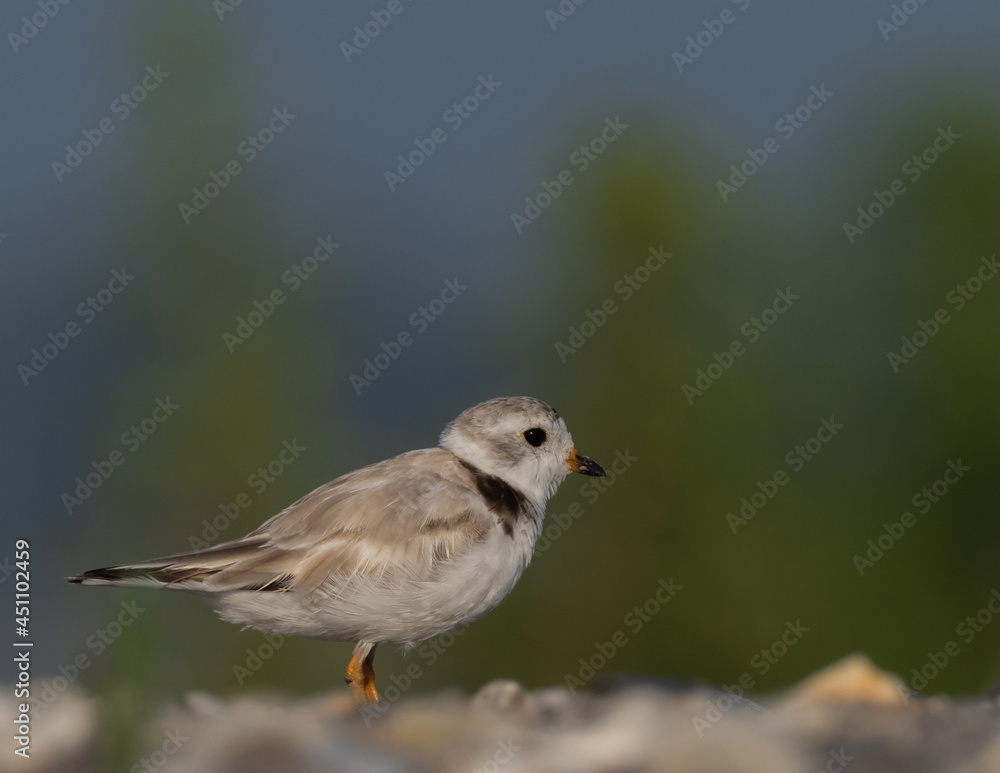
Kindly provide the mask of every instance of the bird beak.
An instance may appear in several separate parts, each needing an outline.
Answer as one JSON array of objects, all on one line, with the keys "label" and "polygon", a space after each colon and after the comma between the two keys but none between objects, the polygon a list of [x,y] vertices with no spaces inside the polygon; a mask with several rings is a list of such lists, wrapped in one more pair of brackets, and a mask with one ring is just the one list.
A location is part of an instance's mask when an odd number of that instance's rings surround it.
[{"label": "bird beak", "polygon": [[574,447],[567,459],[567,463],[571,471],[580,473],[584,475],[591,476],[604,477],[606,474],[603,468],[595,461],[577,452]]}]

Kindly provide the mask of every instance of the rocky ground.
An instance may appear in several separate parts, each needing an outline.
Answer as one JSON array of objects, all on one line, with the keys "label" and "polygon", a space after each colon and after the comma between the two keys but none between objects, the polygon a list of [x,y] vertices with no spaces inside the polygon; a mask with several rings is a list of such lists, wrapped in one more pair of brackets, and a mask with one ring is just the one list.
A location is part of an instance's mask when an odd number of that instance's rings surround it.
[{"label": "rocky ground", "polygon": [[[562,687],[528,691],[510,680],[490,683],[472,697],[455,693],[402,697],[392,705],[359,713],[345,691],[297,701],[255,695],[224,701],[202,694],[191,694],[183,706],[167,707],[145,732],[150,754],[138,760],[128,773],[323,773],[329,771],[415,772],[419,771],[533,773],[621,773],[639,771],[694,773],[787,773],[1000,772],[1000,703],[995,695],[963,700],[914,697],[897,679],[874,668],[866,658],[855,656],[835,664],[782,695],[752,697],[755,702],[725,692],[684,688],[646,681],[618,679],[591,693],[574,694]],[[6,731],[0,770],[44,771],[48,773],[108,773],[101,759],[98,699],[70,691],[35,721],[31,760],[27,763],[15,756]]]}]

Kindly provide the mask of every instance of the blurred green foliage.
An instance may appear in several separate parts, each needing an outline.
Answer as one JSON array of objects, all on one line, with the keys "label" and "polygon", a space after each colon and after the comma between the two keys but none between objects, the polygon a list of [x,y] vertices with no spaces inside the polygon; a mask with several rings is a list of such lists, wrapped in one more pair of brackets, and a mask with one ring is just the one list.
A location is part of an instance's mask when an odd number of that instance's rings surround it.
[{"label": "blurred green foliage", "polygon": [[[964,103],[956,90],[945,107],[915,86],[913,107],[893,118],[890,139],[874,150],[852,126],[858,115],[839,115],[837,131],[811,130],[825,160],[803,178],[795,177],[791,145],[725,204],[714,191],[724,137],[696,138],[649,116],[546,215],[541,247],[517,243],[510,249],[545,252],[533,296],[548,302],[518,306],[531,319],[511,328],[534,338],[504,341],[505,351],[527,350],[538,397],[552,401],[567,420],[581,450],[606,465],[626,451],[638,459],[596,498],[583,478],[570,477],[550,505],[550,516],[579,503],[584,511],[535,561],[506,603],[455,639],[441,658],[382,647],[376,666],[383,687],[414,658],[424,669],[419,691],[454,684],[470,689],[501,675],[535,686],[561,682],[619,630],[629,639],[605,669],[731,684],[750,672],[761,690],[785,685],[850,652],[865,651],[881,666],[907,676],[949,640],[958,640],[962,651],[927,691],[981,691],[1000,679],[1000,623],[965,643],[955,632],[962,620],[983,607],[998,584],[995,472],[1000,462],[996,353],[1000,284],[989,284],[896,374],[885,357],[900,346],[1000,244],[998,117]],[[356,407],[332,401],[322,386],[349,373],[336,350],[351,329],[331,332],[322,315],[331,302],[366,305],[363,295],[330,299],[328,285],[307,286],[236,354],[220,356],[219,333],[277,282],[288,253],[269,230],[268,204],[235,185],[214,213],[216,244],[192,235],[176,215],[176,204],[218,159],[204,149],[225,146],[246,124],[246,94],[211,81],[212,60],[241,54],[225,36],[202,25],[190,46],[204,89],[163,91],[149,106],[142,153],[161,157],[160,184],[134,191],[143,217],[129,221],[120,238],[156,275],[126,304],[136,336],[155,343],[109,403],[96,449],[115,444],[119,430],[143,414],[160,385],[182,406],[136,473],[98,494],[89,536],[73,555],[129,559],[188,549],[188,539],[247,486],[247,477],[296,436],[309,450],[218,537],[227,540],[247,532],[308,490],[364,462],[339,434]],[[313,692],[339,686],[352,645],[290,640],[241,685],[233,674],[265,640],[219,621],[196,599],[146,590],[104,595],[102,606],[137,597],[148,611],[84,677],[84,684],[128,707],[201,689],[224,693],[255,689]],[[955,124],[961,139],[851,246],[842,229],[945,124]],[[911,498],[960,457],[972,470],[861,577],[852,558],[913,506]],[[582,348],[562,363],[552,347],[609,297],[620,307]],[[747,351],[691,405],[680,390],[736,339]],[[786,286],[802,298],[752,345],[740,328]],[[791,480],[735,535],[726,518],[781,468]],[[801,471],[793,472],[784,458],[832,415],[845,426]],[[625,302],[613,288],[661,244],[673,257]],[[637,632],[625,620],[670,577],[683,589]],[[754,659],[798,620],[810,631],[765,671]],[[190,33],[166,11],[156,36],[172,40]],[[559,169],[566,154],[555,144],[546,168]],[[386,453],[405,450],[384,436],[374,445]],[[483,356],[473,340],[459,358]],[[782,185],[801,188],[795,208]],[[426,445],[433,445],[440,427],[426,427]],[[421,413],[421,395],[412,396],[414,416]]]}]

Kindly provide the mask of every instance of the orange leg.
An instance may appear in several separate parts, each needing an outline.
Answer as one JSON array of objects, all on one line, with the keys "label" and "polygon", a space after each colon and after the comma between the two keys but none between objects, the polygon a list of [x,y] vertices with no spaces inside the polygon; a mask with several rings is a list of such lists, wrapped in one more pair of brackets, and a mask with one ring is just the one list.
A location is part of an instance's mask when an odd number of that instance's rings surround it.
[{"label": "orange leg", "polygon": [[360,704],[379,701],[379,697],[376,689],[373,663],[376,645],[359,644],[356,648],[347,669],[346,683],[350,688],[355,699]]}]

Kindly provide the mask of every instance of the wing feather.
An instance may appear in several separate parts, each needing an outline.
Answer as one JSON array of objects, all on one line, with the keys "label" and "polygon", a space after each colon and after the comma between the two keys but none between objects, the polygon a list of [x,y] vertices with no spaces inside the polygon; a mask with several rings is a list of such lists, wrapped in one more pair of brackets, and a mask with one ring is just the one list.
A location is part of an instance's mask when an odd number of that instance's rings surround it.
[{"label": "wing feather", "polygon": [[285,509],[246,537],[207,549],[89,573],[81,581],[112,584],[158,584],[205,592],[241,590],[312,592],[322,587],[334,591],[359,575],[389,583],[433,578],[443,563],[451,561],[482,540],[497,523],[476,492],[470,472],[449,452],[439,448],[411,452],[347,474],[317,489]]}]

